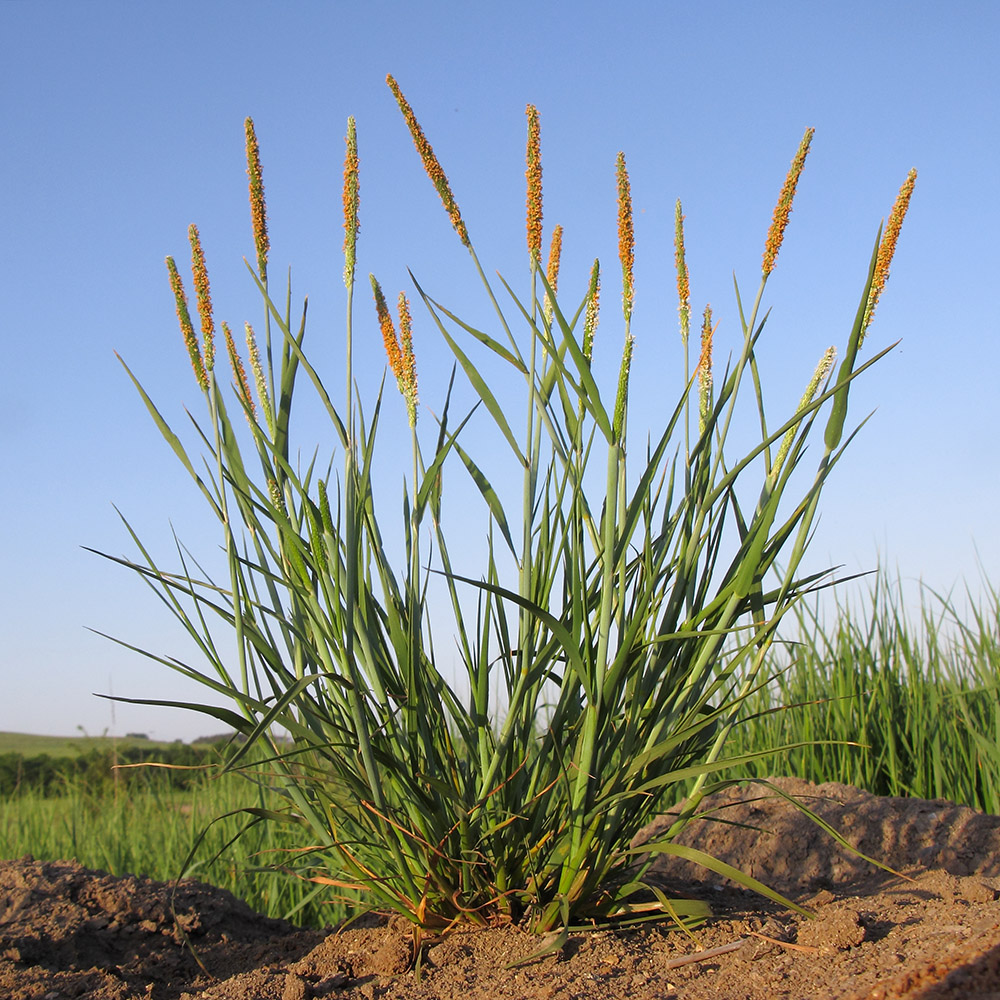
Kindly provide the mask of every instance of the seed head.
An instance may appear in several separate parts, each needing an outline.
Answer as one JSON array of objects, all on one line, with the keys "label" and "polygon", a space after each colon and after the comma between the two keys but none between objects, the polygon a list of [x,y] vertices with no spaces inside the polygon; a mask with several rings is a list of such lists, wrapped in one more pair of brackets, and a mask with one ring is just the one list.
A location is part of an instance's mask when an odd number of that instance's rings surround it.
[{"label": "seed head", "polygon": [[599,320],[600,271],[599,260],[595,259],[591,273],[589,290],[584,322],[583,353],[589,363],[592,358],[593,340]]},{"label": "seed head", "polygon": [[214,369],[214,325],[209,281],[205,259],[197,227],[192,223],[188,232],[192,253],[192,272],[198,312],[200,317],[203,342],[203,363],[206,374]]},{"label": "seed head", "polygon": [[253,373],[258,397],[268,429],[274,436],[274,427],[272,410],[267,382],[262,365],[254,330],[248,321],[245,325],[245,336],[251,368]]},{"label": "seed head", "polygon": [[166,262],[170,284],[175,298],[176,310],[181,329],[183,339],[187,348],[196,379],[203,391],[207,391],[209,387],[208,378],[190,316],[187,303],[187,299],[182,280],[177,269],[174,259],[168,255]]},{"label": "seed head", "polygon": [[679,198],[675,207],[675,266],[677,274],[677,283],[682,344],[686,344],[689,336],[690,328],[690,303],[689,272],[686,264],[683,223],[684,219]]},{"label": "seed head", "polygon": [[222,322],[221,327],[228,356],[235,380],[238,392],[248,409],[247,418],[249,423],[256,419],[256,411],[253,399],[251,395],[245,368],[237,349],[229,326],[226,322]]},{"label": "seed head", "polygon": [[619,152],[616,163],[618,191],[618,225],[619,257],[622,268],[623,296],[623,312],[626,322],[630,322],[634,298],[634,281],[633,276],[634,254],[634,238],[632,205],[629,180],[623,151]]},{"label": "seed head", "polygon": [[252,119],[248,117],[245,122],[247,173],[249,180],[249,193],[252,225],[259,275],[262,282],[266,283],[269,246],[269,239],[267,227],[266,207],[258,143]]},{"label": "seed head", "polygon": [[528,133],[526,159],[527,167],[526,173],[527,187],[527,241],[530,259],[533,265],[538,266],[540,262],[542,237],[542,169],[540,153],[540,134],[538,110],[530,103],[526,108],[528,123]]},{"label": "seed head", "polygon": [[281,488],[276,480],[272,477],[267,477],[267,483],[268,491],[271,502],[274,508],[283,515],[287,517],[287,510],[283,494]]},{"label": "seed head", "polygon": [[773,270],[789,219],[797,184],[803,168],[815,130],[807,127],[787,174],[776,205],[768,233],[763,256],[763,276],[768,276]]},{"label": "seed head", "polygon": [[409,306],[404,294],[400,293],[398,304],[402,336],[402,346],[398,338],[381,288],[374,276],[370,276],[380,328],[390,368],[397,381],[397,385],[406,402],[411,426],[416,424],[417,384],[416,373],[412,344],[412,331]]},{"label": "seed head", "polygon": [[370,280],[373,292],[379,324],[390,368],[397,377],[401,366],[401,349],[396,334],[391,315],[389,311],[380,285],[374,276],[370,274]]},{"label": "seed head", "polygon": [[345,266],[344,273],[345,286],[353,286],[356,258],[356,245],[359,228],[359,167],[355,119],[349,116],[344,169],[343,198],[345,238],[344,243]]},{"label": "seed head", "polygon": [[906,214],[915,184],[917,173],[916,169],[911,169],[898,194],[879,245],[871,288],[863,322],[859,345],[863,342],[874,313],[879,298],[889,276],[889,270],[903,222]]},{"label": "seed head", "polygon": [[456,231],[464,246],[471,247],[466,227],[452,193],[446,176],[430,144],[426,138],[412,110],[392,75],[387,75],[386,81],[396,99],[408,127],[415,146],[420,156],[426,171],[437,191]]},{"label": "seed head", "polygon": [[[553,296],[556,294],[560,264],[563,230],[562,225],[558,225],[553,229],[546,273],[546,277]],[[544,310],[546,321],[551,325],[554,309],[554,303],[552,297],[546,294],[546,298]]]},{"label": "seed head", "polygon": [[319,479],[318,484],[319,507],[322,521],[323,529],[331,534],[334,534],[334,526],[329,502],[327,485],[326,481]]},{"label": "seed head", "polygon": [[697,371],[699,386],[699,434],[704,433],[711,412],[713,389],[712,356],[712,343],[715,329],[712,325],[712,312],[710,304],[705,306],[701,335],[701,350],[697,367]]},{"label": "seed head", "polygon": [[634,338],[629,332],[625,340],[620,368],[613,422],[613,435],[616,441],[620,440],[623,432],[627,407],[630,368],[634,345]]},{"label": "seed head", "polygon": [[[826,351],[819,362],[796,409],[796,414],[800,413],[812,403],[820,386],[830,373],[836,357],[836,349],[832,345]],[[770,474],[772,482],[777,480],[795,435],[797,424],[788,429],[783,438],[773,467]]]},{"label": "seed head", "polygon": [[307,500],[304,505],[309,532],[311,551],[319,572],[325,575],[329,569],[320,511],[312,502]]},{"label": "seed head", "polygon": [[401,355],[401,370],[397,375],[397,384],[406,402],[410,426],[414,428],[417,418],[417,377],[412,340],[412,324],[409,303],[404,293],[400,291],[397,304],[400,323]]}]

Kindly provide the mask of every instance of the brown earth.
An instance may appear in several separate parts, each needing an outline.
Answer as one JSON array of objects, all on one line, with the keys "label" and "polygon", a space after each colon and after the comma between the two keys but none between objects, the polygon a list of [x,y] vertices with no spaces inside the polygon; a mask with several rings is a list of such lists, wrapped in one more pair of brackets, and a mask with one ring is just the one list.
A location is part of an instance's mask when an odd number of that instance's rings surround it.
[{"label": "brown earth", "polygon": [[[691,938],[663,923],[631,929],[573,933],[560,952],[509,969],[539,949],[539,940],[512,927],[451,935],[424,950],[419,974],[411,969],[412,936],[396,920],[340,931],[305,930],[259,916],[226,892],[192,881],[180,882],[170,908],[170,886],[143,878],[110,876],[69,862],[42,863],[29,858],[0,862],[0,997],[12,1000],[132,1000],[308,1000],[312,998],[404,998],[408,1000],[607,1000],[625,996],[639,1000],[769,1000],[776,998],[1000,999],[1000,819],[942,801],[879,798],[839,784],[814,786],[797,779],[778,779],[777,786],[798,796],[861,850],[910,877],[893,876],[837,847],[829,836],[780,796],[761,800],[759,787],[735,788],[714,799],[728,823],[692,824],[682,839],[754,875],[814,912],[810,920],[674,859],[656,865],[666,886],[710,900],[717,915]],[[652,837],[665,819],[647,830]]]}]

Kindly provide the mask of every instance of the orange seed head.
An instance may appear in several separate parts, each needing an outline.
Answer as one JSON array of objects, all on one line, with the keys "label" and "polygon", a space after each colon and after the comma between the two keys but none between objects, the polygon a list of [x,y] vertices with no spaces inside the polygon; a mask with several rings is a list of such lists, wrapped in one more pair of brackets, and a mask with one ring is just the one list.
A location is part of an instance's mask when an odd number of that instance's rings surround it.
[{"label": "orange seed head", "polygon": [[814,128],[807,128],[800,143],[798,150],[791,164],[774,211],[765,246],[763,257],[763,276],[768,276],[773,270],[789,219],[796,189],[815,130]]},{"label": "orange seed head", "polygon": [[888,279],[890,266],[904,219],[907,212],[918,172],[911,168],[896,198],[887,224],[880,241],[872,283],[863,323],[859,344],[863,341],[873,317],[878,300]]},{"label": "orange seed head", "polygon": [[452,193],[446,176],[429,142],[426,138],[410,106],[392,75],[387,75],[386,81],[396,99],[427,173],[438,193],[454,227],[462,243],[467,247],[471,246],[466,227]]}]

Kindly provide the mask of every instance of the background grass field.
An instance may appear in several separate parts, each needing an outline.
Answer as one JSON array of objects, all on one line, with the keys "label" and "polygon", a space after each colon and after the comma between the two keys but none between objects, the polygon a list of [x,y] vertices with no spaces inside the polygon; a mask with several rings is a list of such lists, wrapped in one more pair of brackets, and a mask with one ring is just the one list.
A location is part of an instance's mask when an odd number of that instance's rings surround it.
[{"label": "background grass field", "polygon": [[17,753],[27,757],[46,754],[52,757],[72,757],[98,750],[124,749],[130,747],[149,749],[171,747],[171,743],[129,737],[95,736],[84,734],[72,736],[40,735],[0,731],[0,754],[9,753]]}]

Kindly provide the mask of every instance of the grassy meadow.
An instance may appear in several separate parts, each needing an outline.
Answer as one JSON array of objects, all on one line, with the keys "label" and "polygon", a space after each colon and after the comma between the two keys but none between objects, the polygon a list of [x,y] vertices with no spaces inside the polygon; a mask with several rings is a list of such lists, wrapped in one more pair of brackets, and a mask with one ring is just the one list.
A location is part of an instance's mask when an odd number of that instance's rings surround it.
[{"label": "grassy meadow", "polygon": [[[879,574],[865,600],[850,607],[839,600],[826,618],[804,604],[798,613],[799,640],[771,658],[772,681],[747,702],[747,719],[734,736],[732,754],[766,746],[805,742],[810,744],[736,769],[748,778],[790,773],[816,782],[840,781],[880,794],[949,799],[990,813],[1000,813],[1000,598],[987,583],[988,600],[962,616],[953,601],[925,589],[919,615],[905,615],[896,586]],[[26,787],[5,798],[0,809],[0,856],[10,858],[29,853],[41,859],[75,858],[87,866],[118,874],[134,872],[169,881],[183,872],[228,889],[262,912],[313,924],[333,923],[344,912],[328,893],[288,874],[266,869],[281,864],[283,853],[306,847],[288,830],[267,822],[252,827],[231,844],[250,819],[241,807],[277,807],[278,798],[240,775],[197,776],[186,791],[170,787],[161,771],[134,768],[119,785],[109,781],[95,791],[84,781],[69,782],[59,795],[42,795]],[[0,738],[4,752],[36,753],[62,749],[62,742],[77,754],[93,751],[97,738],[26,737],[5,732]]]},{"label": "grassy meadow", "polygon": [[[14,858],[29,854],[41,860],[76,859],[86,867],[118,874],[133,873],[167,881],[186,875],[225,888],[267,915],[288,917],[301,923],[320,925],[336,921],[344,912],[313,886],[275,870],[286,853],[304,848],[275,824],[260,823],[242,810],[274,808],[280,805],[263,780],[255,784],[242,775],[214,775],[207,771],[180,772],[187,780],[178,788],[178,771],[144,767],[113,770],[107,756],[104,780],[98,780],[95,767],[68,775],[62,783],[45,791],[24,784],[0,798],[0,858]],[[58,747],[59,738],[29,737],[19,741],[21,734],[3,733],[3,743],[8,748]],[[65,740],[77,756],[94,756],[96,738]],[[66,765],[74,757],[64,756],[56,759]]]}]

